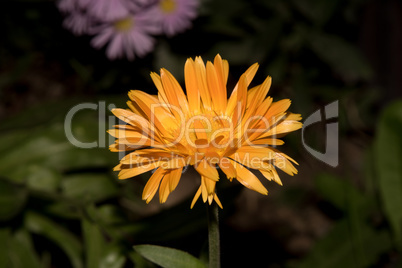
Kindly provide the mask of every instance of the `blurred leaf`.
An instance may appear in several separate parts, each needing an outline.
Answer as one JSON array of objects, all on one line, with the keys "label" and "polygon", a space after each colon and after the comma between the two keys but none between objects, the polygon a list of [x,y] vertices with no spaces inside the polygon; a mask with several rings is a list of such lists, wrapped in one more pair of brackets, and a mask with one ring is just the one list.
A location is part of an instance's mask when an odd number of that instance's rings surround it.
[{"label": "blurred leaf", "polygon": [[2,267],[24,268],[28,267],[37,268],[43,267],[39,260],[38,256],[35,253],[34,247],[33,247],[30,235],[26,230],[19,230],[12,236],[14,237],[9,237],[8,247],[1,249],[7,251],[10,258],[11,264],[10,266],[4,266]]},{"label": "blurred leaf", "polygon": [[338,0],[329,1],[317,0],[294,0],[293,2],[296,8],[305,16],[309,19],[320,26],[324,25],[331,17],[334,13],[340,1]]},{"label": "blurred leaf", "polygon": [[41,215],[34,212],[27,212],[25,215],[25,225],[28,230],[32,232],[43,236],[54,242],[56,244],[63,250],[69,258],[73,267],[78,268],[83,267],[81,260],[82,247],[78,239],[70,232],[61,226],[55,223],[49,219]]},{"label": "blurred leaf", "polygon": [[[340,267],[345,268],[368,267],[379,259],[382,254],[391,248],[391,239],[388,233],[384,230],[375,230],[363,224],[361,232],[362,234],[362,241],[364,248],[358,248],[354,245],[353,240],[349,239],[352,231],[347,220],[340,220],[325,238],[317,242],[312,251],[301,262],[294,266],[298,268],[309,268],[313,267],[328,268],[336,268]],[[364,255],[364,259],[356,259],[356,250],[362,250]]]},{"label": "blurred leaf", "polygon": [[152,263],[138,253],[139,252],[134,251],[130,251],[128,255],[131,261],[134,263],[135,267],[142,268],[147,268],[152,267],[152,268],[156,266],[156,265]]},{"label": "blurred leaf", "polygon": [[28,195],[26,189],[11,183],[0,178],[0,221],[5,221],[9,220],[15,216],[21,211],[25,204],[27,200]]},{"label": "blurred leaf", "polygon": [[278,56],[272,61],[270,63],[267,67],[267,69],[266,73],[270,75],[276,82],[281,83],[283,80],[285,76],[286,72],[286,66],[287,60],[286,56]]},{"label": "blurred leaf", "polygon": [[324,174],[321,174],[315,177],[315,185],[318,192],[324,199],[329,201],[333,205],[337,208],[344,212],[348,212],[351,203],[356,204],[359,208],[367,202],[366,199],[350,182],[327,173]]},{"label": "blurred leaf", "polygon": [[175,54],[170,50],[167,42],[161,42],[157,47],[155,54],[156,54],[154,65],[156,70],[158,70],[161,68],[165,68],[169,70],[179,82],[179,83],[183,84],[184,80],[184,76],[183,67],[185,63],[186,59],[186,57],[184,56],[180,56]]},{"label": "blurred leaf", "polygon": [[[104,166],[109,166],[117,160],[117,156],[108,151],[106,148],[100,148],[84,149],[78,148],[69,143],[65,136],[64,129],[62,124],[54,124],[37,131],[32,131],[30,136],[25,136],[20,143],[17,139],[12,147],[12,150],[7,149],[1,151],[0,162],[0,171],[2,175],[16,182],[26,182],[28,177],[33,176],[37,179],[40,174],[32,174],[32,172],[46,172],[38,168],[32,170],[32,166],[40,166],[44,169],[62,171],[70,169],[85,168]],[[92,118],[88,118],[80,123],[80,128],[85,130],[80,135],[81,140],[94,140],[98,139],[89,137],[96,134],[85,134],[86,129],[98,128],[87,123],[94,120]],[[51,178],[47,178],[51,180],[57,180],[56,177]]]},{"label": "blurred leaf", "polygon": [[94,202],[106,199],[115,196],[118,192],[118,188],[112,177],[108,176],[107,174],[85,173],[78,174],[66,176],[63,180],[61,184],[62,191],[65,196],[71,198],[80,200],[84,202]]},{"label": "blurred leaf", "polygon": [[89,67],[85,66],[76,59],[70,59],[70,61],[69,62],[71,66],[82,80],[86,83],[88,83],[93,75],[93,71],[91,67]]},{"label": "blurred leaf", "polygon": [[126,258],[123,253],[121,249],[118,245],[113,244],[113,237],[105,237],[102,231],[103,223],[99,224],[96,218],[93,218],[98,210],[92,205],[87,206],[87,213],[91,215],[88,216],[93,219],[93,222],[86,219],[82,219],[82,226],[86,250],[86,267],[91,268],[122,268],[126,261]]},{"label": "blurred leaf", "polygon": [[257,62],[261,55],[265,51],[260,51],[255,49],[256,45],[256,41],[251,38],[242,38],[242,39],[231,41],[224,41],[217,43],[213,49],[213,51],[220,52],[224,51],[221,56],[229,61],[232,65],[251,64]]},{"label": "blurred leaf", "polygon": [[395,234],[395,238],[400,241],[402,240],[402,167],[401,163],[402,155],[402,101],[396,101],[390,105],[382,112],[377,130],[377,137],[375,143],[376,160],[375,161],[376,167],[378,174],[378,184],[380,189],[380,193],[386,216]]},{"label": "blurred leaf", "polygon": [[42,166],[35,165],[31,165],[27,167],[28,176],[27,174],[27,184],[30,189],[46,191],[55,191],[58,189],[61,178],[61,177],[60,173],[56,172],[56,171],[46,167]]},{"label": "blurred leaf", "polygon": [[346,220],[348,221],[350,234],[349,237],[353,244],[355,263],[363,263],[365,258],[364,250],[365,246],[362,231],[365,227],[369,212],[372,212],[374,206],[371,197],[365,196],[359,191],[348,181],[334,176],[330,174],[322,174],[317,176],[315,180],[317,191],[327,200],[333,205],[344,212],[347,216]]},{"label": "blurred leaf", "polygon": [[284,24],[280,18],[276,16],[274,16],[269,19],[264,18],[264,20],[255,20],[256,28],[257,31],[255,35],[255,44],[253,48],[254,54],[254,58],[255,62],[260,62],[265,59],[269,55],[271,55],[275,48],[277,48],[281,35],[283,32]]},{"label": "blurred leaf", "polygon": [[152,245],[138,245],[133,248],[144,257],[162,267],[167,268],[186,268],[190,267],[194,268],[199,267],[205,267],[205,265],[199,260],[193,256],[185,252],[175,249],[164,247]]},{"label": "blurred leaf", "polygon": [[101,222],[102,224],[111,225],[122,223],[125,223],[126,218],[124,216],[122,212],[121,207],[114,205],[109,204],[105,204],[95,208],[91,215],[95,220],[96,218],[96,222]]},{"label": "blurred leaf", "polygon": [[122,268],[126,262],[126,258],[122,253],[121,249],[119,247],[111,245],[106,250],[104,254],[100,259],[100,263],[99,268]]},{"label": "blurred leaf", "polygon": [[3,250],[0,250],[0,267],[6,267],[10,265],[7,265],[7,264],[9,260],[8,257],[8,251],[4,249],[8,249],[9,247],[8,242],[10,235],[10,228],[0,228],[0,248]]},{"label": "blurred leaf", "polygon": [[341,75],[345,81],[354,81],[371,78],[372,74],[372,70],[359,50],[351,44],[338,36],[314,32],[310,32],[308,39],[312,50],[337,73]]},{"label": "blurred leaf", "polygon": [[36,57],[31,54],[26,55],[22,56],[17,60],[16,65],[12,71],[10,72],[0,74],[0,97],[4,91],[2,90],[6,87],[17,81],[25,73],[32,64]]},{"label": "blurred leaf", "polygon": [[86,261],[86,266],[84,267],[91,268],[100,268],[100,260],[103,255],[104,257],[104,252],[105,242],[102,234],[98,226],[92,223],[85,219],[82,219],[82,227],[85,245]]},{"label": "blurred leaf", "polygon": [[[8,152],[6,157],[2,157],[0,164],[0,171],[4,176],[11,177],[18,177],[14,175],[20,172],[21,174],[21,163],[27,164],[32,163],[37,163],[44,162],[45,159],[50,158],[54,155],[59,154],[63,154],[67,150],[70,145],[65,142],[61,143],[54,142],[53,137],[49,137],[41,136],[42,137],[37,137],[25,143],[20,144],[16,144],[13,150]],[[17,180],[20,181],[24,180],[26,178],[21,178]]]},{"label": "blurred leaf", "polygon": [[81,215],[80,207],[76,206],[76,203],[71,203],[64,199],[56,201],[55,201],[45,207],[45,211],[48,212],[53,215],[67,219],[78,219],[82,216]]},{"label": "blurred leaf", "polygon": [[[181,237],[185,237],[196,232],[206,228],[205,207],[195,205],[191,211],[187,211],[191,203],[190,199],[178,205],[146,218],[137,221],[135,225],[131,224],[128,229],[133,231],[137,241],[147,241],[147,243],[156,243],[160,241],[176,240]],[[179,221],[175,221],[171,219],[182,219]]]},{"label": "blurred leaf", "polygon": [[[29,109],[2,122],[1,127],[2,131],[0,135],[2,142],[0,146],[0,171],[2,175],[16,182],[26,182],[27,176],[31,171],[26,168],[31,165],[46,166],[52,170],[61,171],[72,169],[114,165],[117,160],[117,156],[107,150],[108,145],[115,139],[105,132],[110,127],[118,121],[107,109],[115,107],[116,97],[108,97],[101,101],[90,103],[92,107],[76,106],[78,101],[63,101],[50,104],[45,104]],[[69,140],[81,142],[94,142],[96,148],[86,149],[75,147]],[[66,120],[66,130],[63,122],[70,109],[71,127]]]},{"label": "blurred leaf", "polygon": [[[70,108],[77,104],[81,100],[73,99],[68,99],[63,101],[53,102],[44,102],[34,106],[28,107],[17,114],[13,114],[3,120],[0,126],[0,130],[2,130],[2,135],[9,135],[11,130],[14,131],[25,134],[25,140],[27,137],[27,133],[25,128],[29,127],[30,130],[28,138],[32,134],[31,130],[35,129],[39,125],[48,126],[53,124],[57,122],[57,121],[61,122],[64,118],[65,115]],[[1,144],[0,148],[2,148],[5,144]]]}]

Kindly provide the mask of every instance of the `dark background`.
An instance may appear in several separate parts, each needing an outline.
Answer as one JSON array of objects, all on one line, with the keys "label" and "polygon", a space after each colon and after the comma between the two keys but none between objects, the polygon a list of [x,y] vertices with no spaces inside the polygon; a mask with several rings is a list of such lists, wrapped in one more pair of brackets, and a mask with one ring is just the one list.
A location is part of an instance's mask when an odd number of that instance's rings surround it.
[{"label": "dark background", "polygon": [[[218,53],[230,63],[228,90],[233,88],[241,74],[254,62],[259,62],[260,68],[253,83],[261,83],[268,74],[274,78],[269,94],[276,100],[287,98],[292,100],[290,111],[302,114],[303,119],[332,102],[339,101],[339,117],[329,121],[339,123],[339,165],[334,168],[311,156],[302,144],[301,130],[284,137],[283,151],[299,162],[299,174],[293,177],[280,173],[284,187],[262,180],[271,194],[263,196],[222,178],[217,188],[224,207],[221,211],[222,267],[400,267],[402,263],[401,253],[402,229],[402,169],[400,164],[402,155],[402,2],[395,0],[344,0],[244,1],[238,0],[202,1],[198,17],[193,22],[193,28],[172,38],[158,37],[156,49],[145,57],[131,62],[124,60],[109,61],[103,50],[92,49],[89,36],[77,37],[62,27],[63,16],[52,1],[4,1],[0,10],[1,39],[0,44],[0,252],[0,267],[151,267],[155,266],[132,249],[132,245],[153,244],[182,249],[205,261],[207,257],[207,232],[205,205],[200,201],[190,210],[191,200],[199,183],[198,175],[190,168],[183,176],[178,187],[170,196],[166,204],[160,205],[156,197],[148,206],[140,197],[149,174],[120,182],[112,169],[118,162],[117,154],[109,152],[105,143],[100,148],[80,149],[68,143],[64,131],[65,116],[73,106],[87,102],[126,108],[127,93],[131,88],[156,93],[148,73],[164,66],[183,84],[183,69],[186,58],[201,55],[206,62]],[[96,141],[105,131],[112,117],[109,111],[99,119],[98,110],[85,109],[76,114],[73,121],[73,133],[78,140],[85,142]],[[323,153],[325,149],[325,121],[304,129],[305,143]]]}]

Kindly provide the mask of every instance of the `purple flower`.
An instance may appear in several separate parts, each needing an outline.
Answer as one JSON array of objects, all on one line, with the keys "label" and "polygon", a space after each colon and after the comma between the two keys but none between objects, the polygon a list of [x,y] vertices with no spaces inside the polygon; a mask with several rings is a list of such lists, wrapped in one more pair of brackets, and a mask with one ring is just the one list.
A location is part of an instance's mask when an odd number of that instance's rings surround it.
[{"label": "purple flower", "polygon": [[67,29],[68,29],[73,33],[78,36],[90,33],[91,29],[92,28],[94,23],[92,19],[88,15],[83,12],[79,11],[74,11],[67,15],[63,22],[63,26]]},{"label": "purple flower", "polygon": [[128,16],[132,12],[137,10],[142,0],[78,0],[81,1],[85,1],[89,2],[87,6],[87,10],[89,14],[100,20],[105,21],[112,21],[116,20],[121,19]]},{"label": "purple flower", "polygon": [[59,0],[57,4],[58,9],[63,12],[72,12],[76,11],[80,9],[84,9],[88,4],[88,3],[93,0]]},{"label": "purple flower", "polygon": [[150,8],[150,14],[159,20],[160,26],[160,31],[170,37],[187,29],[191,27],[191,22],[197,15],[197,9],[199,4],[198,0],[160,0],[157,4]]},{"label": "purple flower", "polygon": [[92,39],[91,44],[96,48],[100,48],[107,44],[106,53],[109,59],[115,59],[125,57],[130,60],[134,59],[136,55],[142,57],[154,49],[155,41],[151,34],[155,34],[158,30],[158,26],[150,16],[145,12],[140,12],[137,14],[128,16],[110,23],[105,23],[102,28],[99,29],[99,33]]},{"label": "purple flower", "polygon": [[76,35],[95,35],[91,42],[92,47],[99,48],[106,46],[106,54],[109,59],[115,59],[125,57],[132,61],[136,56],[142,57],[153,50],[155,43],[154,35],[164,34],[171,36],[183,31],[191,26],[191,20],[197,16],[198,0],[59,0],[57,5],[60,11],[64,13],[66,17],[62,25]]}]

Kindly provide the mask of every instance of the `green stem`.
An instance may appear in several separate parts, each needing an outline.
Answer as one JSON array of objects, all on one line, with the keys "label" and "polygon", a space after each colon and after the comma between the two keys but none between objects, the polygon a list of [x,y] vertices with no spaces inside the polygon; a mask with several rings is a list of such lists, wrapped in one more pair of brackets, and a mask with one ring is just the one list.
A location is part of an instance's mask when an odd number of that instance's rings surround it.
[{"label": "green stem", "polygon": [[207,202],[208,218],[208,228],[209,250],[209,268],[219,268],[220,266],[220,242],[219,227],[218,210],[219,210],[218,206],[215,202],[211,202],[213,203],[209,206]]}]

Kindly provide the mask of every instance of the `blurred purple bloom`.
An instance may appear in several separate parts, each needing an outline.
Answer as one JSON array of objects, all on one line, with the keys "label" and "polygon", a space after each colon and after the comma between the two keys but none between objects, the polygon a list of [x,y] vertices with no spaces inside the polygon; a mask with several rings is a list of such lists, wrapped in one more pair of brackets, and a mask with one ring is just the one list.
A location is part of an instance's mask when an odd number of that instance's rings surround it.
[{"label": "blurred purple bloom", "polygon": [[66,15],[62,25],[76,35],[82,35],[84,34],[95,35],[90,44],[97,49],[106,46],[106,54],[109,59],[115,59],[125,57],[132,61],[136,56],[142,57],[153,50],[155,44],[155,40],[152,35],[158,35],[164,33],[169,36],[172,36],[183,31],[191,26],[191,20],[197,16],[198,0],[59,0],[57,5],[60,11]]},{"label": "blurred purple bloom", "polygon": [[120,19],[128,16],[132,12],[137,10],[139,6],[142,2],[142,0],[78,0],[81,1],[85,1],[89,2],[87,6],[88,15],[89,14],[100,20],[105,21],[112,21]]},{"label": "blurred purple bloom", "polygon": [[74,12],[81,9],[84,9],[88,4],[88,3],[93,0],[59,0],[57,4],[59,10],[63,12]]},{"label": "blurred purple bloom", "polygon": [[94,22],[93,21],[88,15],[84,13],[79,11],[74,11],[76,12],[72,12],[64,19],[63,24],[63,26],[67,29],[68,29],[73,33],[78,36],[90,33],[90,29],[92,28]]},{"label": "blurred purple bloom", "polygon": [[92,39],[91,44],[96,48],[100,48],[107,44],[106,53],[109,59],[115,59],[125,57],[130,60],[134,59],[136,55],[142,57],[154,49],[155,41],[151,34],[155,34],[158,30],[158,27],[154,20],[145,12],[141,12],[134,15],[130,15],[122,19],[114,21],[113,23],[105,23],[102,28],[99,29],[99,33]]},{"label": "blurred purple bloom", "polygon": [[150,12],[151,16],[155,16],[155,18],[159,19],[160,27],[160,31],[170,37],[187,29],[191,27],[192,23],[191,22],[197,15],[197,9],[199,4],[198,0],[160,0],[157,4],[150,8]]},{"label": "blurred purple bloom", "polygon": [[65,12],[71,12],[75,10],[77,6],[77,0],[61,0],[57,2],[57,6],[60,11]]}]

